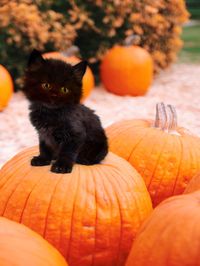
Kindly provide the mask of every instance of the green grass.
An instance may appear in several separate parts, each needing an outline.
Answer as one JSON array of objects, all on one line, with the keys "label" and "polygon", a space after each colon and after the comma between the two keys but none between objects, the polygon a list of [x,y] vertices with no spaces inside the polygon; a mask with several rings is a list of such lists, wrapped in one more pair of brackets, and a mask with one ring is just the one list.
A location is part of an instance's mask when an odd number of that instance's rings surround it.
[{"label": "green grass", "polygon": [[197,24],[189,26],[185,26],[183,29],[182,38],[184,42],[184,44],[183,48],[179,54],[179,61],[182,62],[188,62],[199,63],[200,65],[200,20]]}]

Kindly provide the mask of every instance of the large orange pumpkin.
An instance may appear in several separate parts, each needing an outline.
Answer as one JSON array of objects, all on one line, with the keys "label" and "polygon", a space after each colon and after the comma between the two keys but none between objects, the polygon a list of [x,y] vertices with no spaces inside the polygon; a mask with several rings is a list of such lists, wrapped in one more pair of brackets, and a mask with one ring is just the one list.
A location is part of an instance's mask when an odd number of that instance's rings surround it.
[{"label": "large orange pumpkin", "polygon": [[[83,77],[83,90],[82,101],[84,101],[90,94],[95,85],[94,77],[92,72],[89,66],[88,66],[85,73]],[[79,63],[81,60],[77,57],[72,55],[68,56],[65,56],[64,54],[57,52],[51,52],[43,54],[43,57],[48,59],[51,58],[63,60],[73,65]]]},{"label": "large orange pumpkin", "polygon": [[101,79],[106,89],[111,92],[120,95],[126,95],[137,96],[144,95],[148,90],[153,78],[153,62],[150,54],[144,49],[138,46],[122,46],[116,45],[111,49],[107,52],[102,61],[100,68],[100,73]]},{"label": "large orange pumpkin", "polygon": [[23,151],[6,163],[0,172],[0,215],[21,223],[26,225],[40,234],[60,251],[67,260],[70,266],[99,266],[104,265],[111,266],[115,265],[118,266],[123,265],[131,247],[132,242],[139,227],[152,210],[150,198],[144,183],[141,177],[131,165],[123,159],[111,153],[109,153],[105,160],[100,164],[89,166],[75,164],[71,174],[60,174],[52,173],[49,166],[37,167],[31,167],[30,162],[31,158],[38,153],[38,149],[34,147]]},{"label": "large orange pumpkin", "polygon": [[158,104],[157,106],[156,121],[146,120],[130,120],[118,122],[108,127],[106,131],[109,139],[110,150],[130,162],[138,171],[144,179],[151,196],[154,206],[155,206],[167,197],[174,195],[183,193],[189,181],[200,169],[200,138],[191,134],[188,130],[177,126],[175,110],[172,106],[166,106],[163,104]]},{"label": "large orange pumpkin", "polygon": [[135,241],[134,242],[126,264],[126,266],[200,266],[200,228],[199,224],[200,218],[200,192],[186,194],[188,195],[175,196],[166,200],[155,209],[152,214],[143,224],[140,229]]},{"label": "large orange pumpkin", "polygon": [[195,191],[200,190],[200,172],[198,172],[191,180],[187,186],[184,192],[185,193],[190,193]]},{"label": "large orange pumpkin", "polygon": [[60,255],[58,251],[39,235],[25,226],[21,224],[14,222],[0,216],[0,265],[3,266],[51,266],[49,265],[56,266],[68,266],[64,258]]},{"label": "large orange pumpkin", "polygon": [[9,73],[6,69],[6,68],[1,65],[0,66],[0,111],[1,111],[6,107],[8,103],[10,98],[11,98],[13,91],[13,82],[11,77]]}]

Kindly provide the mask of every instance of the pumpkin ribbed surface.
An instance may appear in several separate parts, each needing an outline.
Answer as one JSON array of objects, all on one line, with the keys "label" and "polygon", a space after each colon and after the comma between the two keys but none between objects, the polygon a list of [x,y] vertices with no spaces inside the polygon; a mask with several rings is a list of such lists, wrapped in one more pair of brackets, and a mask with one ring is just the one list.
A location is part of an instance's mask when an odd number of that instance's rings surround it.
[{"label": "pumpkin ribbed surface", "polygon": [[185,193],[189,193],[194,192],[198,190],[200,190],[200,172],[198,172],[191,180],[187,186],[184,192]]},{"label": "pumpkin ribbed surface", "polygon": [[0,172],[0,215],[24,224],[31,228],[40,234],[57,248],[65,257],[70,265],[77,266],[123,265],[130,249],[132,242],[139,227],[152,210],[150,198],[144,183],[141,177],[131,165],[123,159],[111,153],[110,152],[101,164],[91,166],[77,165],[76,163],[71,174],[57,174],[50,172],[50,166],[36,167],[30,166],[30,159],[38,153],[38,149],[34,147],[23,151],[6,163]]},{"label": "pumpkin ribbed surface", "polygon": [[60,255],[58,251],[39,235],[31,230],[25,226],[21,224],[14,222],[0,216],[0,265],[3,266],[68,266],[64,258]]},{"label": "pumpkin ribbed surface", "polygon": [[155,206],[163,200],[170,196],[183,193],[189,181],[200,169],[200,138],[189,133],[189,131],[181,127],[176,127],[176,130],[163,130],[160,128],[154,126],[154,121],[146,120],[128,120],[118,122],[108,127],[106,131],[109,141],[110,152],[111,151],[122,157],[132,164],[141,175],[145,182],[152,199],[153,205]]},{"label": "pumpkin ribbed surface", "polygon": [[10,98],[11,98],[13,91],[13,82],[11,77],[9,73],[6,69],[6,68],[1,65],[0,66],[0,111],[1,111],[6,107],[8,103]]},{"label": "pumpkin ribbed surface", "polygon": [[126,266],[200,266],[200,228],[199,224],[200,218],[200,192],[195,192],[187,195],[175,196],[166,200],[157,207],[142,225],[134,242],[126,264]]},{"label": "pumpkin ribbed surface", "polygon": [[[95,85],[95,82],[94,77],[92,71],[88,65],[82,81],[83,87],[82,86],[83,92],[81,100],[82,101],[84,101],[90,94]],[[57,52],[51,52],[43,54],[43,57],[46,59],[57,59],[62,60],[73,65],[74,65],[80,62],[82,60],[75,56],[65,56],[61,53]]]}]

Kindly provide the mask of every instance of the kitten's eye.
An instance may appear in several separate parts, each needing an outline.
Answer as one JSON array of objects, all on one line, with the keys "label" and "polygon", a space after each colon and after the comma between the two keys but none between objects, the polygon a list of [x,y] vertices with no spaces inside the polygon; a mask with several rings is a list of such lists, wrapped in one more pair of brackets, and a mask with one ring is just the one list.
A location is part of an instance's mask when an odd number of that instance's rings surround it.
[{"label": "kitten's eye", "polygon": [[42,88],[46,90],[50,90],[51,89],[51,85],[48,83],[42,83]]},{"label": "kitten's eye", "polygon": [[64,94],[67,94],[69,92],[68,88],[64,87],[61,87],[60,91]]}]

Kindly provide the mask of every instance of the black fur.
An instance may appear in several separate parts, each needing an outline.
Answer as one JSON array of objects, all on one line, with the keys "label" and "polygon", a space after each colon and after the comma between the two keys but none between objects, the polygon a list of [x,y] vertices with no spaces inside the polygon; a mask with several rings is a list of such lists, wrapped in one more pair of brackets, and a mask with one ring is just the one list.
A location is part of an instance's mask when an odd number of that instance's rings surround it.
[{"label": "black fur", "polygon": [[[59,60],[47,59],[43,59],[39,51],[34,50],[31,54],[28,63],[28,67],[25,73],[24,87],[23,91],[30,102],[30,118],[31,122],[38,132],[40,152],[39,156],[33,158],[30,163],[34,166],[50,165],[53,159],[55,160],[51,167],[51,171],[58,173],[68,173],[72,171],[73,164],[76,162],[81,164],[90,165],[99,163],[106,155],[108,151],[107,139],[98,116],[91,110],[80,103],[82,92],[82,78],[86,69],[87,63],[83,61],[74,66]],[[62,88],[67,88],[67,93],[63,93]]]}]

